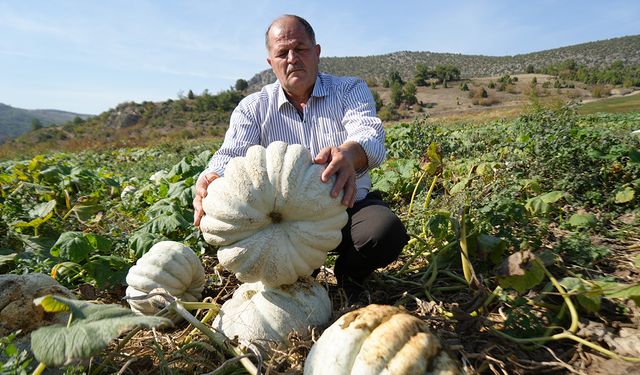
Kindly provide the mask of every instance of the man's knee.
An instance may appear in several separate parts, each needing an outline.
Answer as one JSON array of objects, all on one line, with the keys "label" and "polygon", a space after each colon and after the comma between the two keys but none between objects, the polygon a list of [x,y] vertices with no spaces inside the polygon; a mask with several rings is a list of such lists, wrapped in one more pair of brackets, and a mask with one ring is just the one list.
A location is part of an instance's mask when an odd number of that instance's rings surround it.
[{"label": "man's knee", "polygon": [[360,254],[369,259],[378,267],[382,267],[387,265],[397,258],[409,239],[405,227],[399,218],[386,206],[378,205],[365,207],[366,213],[366,218],[353,227],[351,233],[354,245]]}]

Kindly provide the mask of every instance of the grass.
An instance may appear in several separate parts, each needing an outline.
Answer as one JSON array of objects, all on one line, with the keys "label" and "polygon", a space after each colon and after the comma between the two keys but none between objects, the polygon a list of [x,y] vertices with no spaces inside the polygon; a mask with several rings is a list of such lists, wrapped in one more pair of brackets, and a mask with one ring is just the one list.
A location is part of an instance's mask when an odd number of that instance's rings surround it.
[{"label": "grass", "polygon": [[640,95],[636,94],[637,95],[631,95],[620,97],[610,98],[587,103],[581,106],[577,111],[581,114],[590,114],[598,112],[603,112],[616,113],[634,111],[640,111]]}]

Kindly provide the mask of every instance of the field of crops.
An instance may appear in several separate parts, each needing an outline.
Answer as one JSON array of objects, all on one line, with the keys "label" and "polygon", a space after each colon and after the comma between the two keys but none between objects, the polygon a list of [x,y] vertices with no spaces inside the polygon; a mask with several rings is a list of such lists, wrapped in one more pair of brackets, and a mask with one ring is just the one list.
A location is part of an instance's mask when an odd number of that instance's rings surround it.
[{"label": "field of crops", "polygon": [[[380,303],[402,306],[430,324],[470,373],[523,373],[545,370],[584,373],[600,359],[616,358],[602,366],[622,366],[639,360],[640,286],[640,139],[640,113],[578,115],[566,109],[555,111],[537,110],[512,120],[499,120],[482,123],[428,123],[424,120],[387,128],[388,160],[371,174],[375,189],[380,190],[406,225],[412,238],[397,262],[373,275],[359,304]],[[147,148],[85,153],[39,155],[31,159],[0,161],[0,272],[20,274],[34,272],[47,273],[85,298],[103,303],[122,303],[125,273],[154,243],[167,239],[182,242],[198,252],[205,264],[209,278],[205,294],[211,302],[222,303],[238,285],[233,276],[216,267],[215,251],[193,227],[193,185],[217,146],[217,141],[189,142]],[[93,361],[67,367],[65,373],[80,373],[99,366],[107,373],[201,373],[214,371],[225,363],[222,373],[241,373],[242,365],[216,347],[185,324],[169,332],[140,332],[122,347],[113,343]],[[262,359],[270,374],[300,372],[311,341],[291,336],[291,346]],[[10,335],[0,339],[3,372],[36,367],[37,361],[11,343],[20,340]],[[335,287],[330,287],[335,317],[354,308],[340,299]],[[191,333],[191,341],[180,340]]]}]

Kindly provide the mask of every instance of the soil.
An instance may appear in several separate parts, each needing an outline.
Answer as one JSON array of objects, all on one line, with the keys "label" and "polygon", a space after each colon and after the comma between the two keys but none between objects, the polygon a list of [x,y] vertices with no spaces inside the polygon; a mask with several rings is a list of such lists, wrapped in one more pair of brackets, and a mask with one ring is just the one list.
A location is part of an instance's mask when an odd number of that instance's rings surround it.
[{"label": "soil", "polygon": [[[498,76],[475,78],[448,83],[445,89],[440,83],[435,90],[429,86],[421,86],[417,87],[416,99],[423,105],[415,105],[400,112],[406,119],[426,114],[430,117],[436,119],[454,116],[461,116],[470,114],[488,116],[493,112],[498,112],[502,115],[512,113],[516,116],[526,106],[532,104],[532,92],[541,103],[551,105],[560,105],[570,103],[583,103],[604,99],[592,97],[591,86],[578,82],[567,82],[567,84],[574,84],[574,88],[553,88],[555,76],[540,74],[519,74],[510,76],[518,79],[503,91],[498,91],[496,87],[490,90],[489,86],[492,81],[498,88]],[[485,105],[475,104],[469,94],[482,88],[486,89],[488,96]],[[384,104],[390,102],[390,88],[379,87],[371,88],[378,92]],[[638,94],[640,91],[628,90],[612,90],[612,96],[620,96]],[[469,91],[462,91],[459,86],[463,83],[467,83]],[[537,82],[533,90],[531,81],[535,78]],[[543,88],[544,83],[549,81],[548,88]]]}]

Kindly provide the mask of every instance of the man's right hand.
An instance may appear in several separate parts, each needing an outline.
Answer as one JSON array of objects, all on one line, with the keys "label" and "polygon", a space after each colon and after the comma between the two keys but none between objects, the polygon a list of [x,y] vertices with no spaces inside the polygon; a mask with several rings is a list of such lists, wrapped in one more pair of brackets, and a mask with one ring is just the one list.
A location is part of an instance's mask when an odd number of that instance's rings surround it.
[{"label": "man's right hand", "polygon": [[198,179],[196,183],[196,195],[193,201],[194,213],[194,226],[199,227],[201,218],[205,215],[203,210],[202,203],[203,198],[207,196],[207,189],[210,183],[219,177],[217,173],[211,172]]}]

